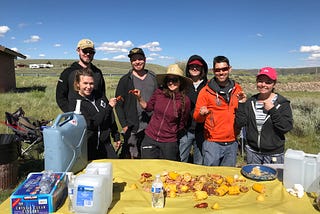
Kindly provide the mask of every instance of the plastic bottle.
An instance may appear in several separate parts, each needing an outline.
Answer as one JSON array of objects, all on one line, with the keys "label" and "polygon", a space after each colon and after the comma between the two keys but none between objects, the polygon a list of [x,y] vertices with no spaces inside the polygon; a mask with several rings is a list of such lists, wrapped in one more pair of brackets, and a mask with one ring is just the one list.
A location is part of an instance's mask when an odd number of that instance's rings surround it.
[{"label": "plastic bottle", "polygon": [[157,174],[155,180],[153,181],[151,190],[152,196],[152,207],[155,208],[163,208],[164,206],[164,196],[163,187],[163,183],[161,179],[159,174]]},{"label": "plastic bottle", "polygon": [[74,192],[75,192],[74,187],[76,177],[77,176],[72,173],[70,173],[70,175],[68,177],[68,193],[69,203],[69,207],[68,207],[70,212],[74,212],[75,211],[73,207],[73,202],[72,204],[73,200]]},{"label": "plastic bottle", "polygon": [[48,194],[51,190],[51,188],[54,182],[54,176],[52,171],[44,171],[41,178],[39,185],[40,189],[40,193],[43,194]]}]

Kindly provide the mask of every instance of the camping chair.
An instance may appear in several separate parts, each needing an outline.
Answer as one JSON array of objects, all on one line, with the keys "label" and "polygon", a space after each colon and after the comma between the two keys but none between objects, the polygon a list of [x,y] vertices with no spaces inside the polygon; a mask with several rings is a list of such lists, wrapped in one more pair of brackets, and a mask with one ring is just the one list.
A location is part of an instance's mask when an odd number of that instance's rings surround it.
[{"label": "camping chair", "polygon": [[[43,141],[42,128],[47,125],[50,121],[46,120],[42,120],[40,121],[25,117],[25,113],[22,109],[21,106],[18,110],[13,113],[5,112],[5,125],[13,131],[19,142],[28,144],[27,148],[23,149],[21,145],[21,152],[20,156],[22,156],[22,157],[37,144]],[[42,145],[41,149],[42,151],[43,149],[43,145]]]}]

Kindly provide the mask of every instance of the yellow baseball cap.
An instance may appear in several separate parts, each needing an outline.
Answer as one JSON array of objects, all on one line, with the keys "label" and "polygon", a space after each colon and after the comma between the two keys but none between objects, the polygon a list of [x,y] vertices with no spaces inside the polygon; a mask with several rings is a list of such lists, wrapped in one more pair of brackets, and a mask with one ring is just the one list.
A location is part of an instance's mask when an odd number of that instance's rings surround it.
[{"label": "yellow baseball cap", "polygon": [[94,47],[94,43],[92,41],[88,39],[83,39],[79,41],[77,47],[78,48],[83,49],[90,48],[95,49]]}]

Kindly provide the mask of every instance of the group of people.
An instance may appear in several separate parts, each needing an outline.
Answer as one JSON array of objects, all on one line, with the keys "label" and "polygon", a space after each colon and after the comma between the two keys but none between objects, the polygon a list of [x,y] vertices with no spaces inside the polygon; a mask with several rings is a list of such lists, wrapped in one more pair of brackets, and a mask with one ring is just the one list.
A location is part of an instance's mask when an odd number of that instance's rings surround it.
[{"label": "group of people", "polygon": [[[57,104],[63,112],[75,111],[76,100],[82,100],[80,109],[87,122],[88,160],[107,158],[154,159],[163,159],[186,162],[209,166],[235,166],[237,161],[238,143],[237,138],[241,129],[245,131],[246,143],[245,147],[247,163],[283,163],[285,144],[285,134],[293,128],[292,112],[289,100],[274,91],[277,80],[276,69],[269,67],[262,68],[256,77],[256,85],[258,93],[249,98],[243,91],[240,85],[229,77],[232,70],[228,57],[222,56],[216,56],[213,60],[213,78],[208,80],[208,66],[205,60],[199,55],[193,55],[189,57],[184,71],[176,64],[169,65],[165,74],[156,74],[152,71],[145,68],[146,58],[144,51],[140,48],[134,48],[130,50],[128,55],[131,65],[129,72],[121,77],[117,86],[114,98],[107,99],[105,83],[101,70],[92,64],[95,52],[94,43],[88,39],[83,39],[78,42],[77,51],[79,55],[79,61],[74,63],[62,72],[57,84],[56,95]],[[113,108],[115,110],[119,123],[122,129],[123,143],[121,142]],[[111,135],[115,145],[111,144]],[[116,149],[121,151],[118,156]]]}]

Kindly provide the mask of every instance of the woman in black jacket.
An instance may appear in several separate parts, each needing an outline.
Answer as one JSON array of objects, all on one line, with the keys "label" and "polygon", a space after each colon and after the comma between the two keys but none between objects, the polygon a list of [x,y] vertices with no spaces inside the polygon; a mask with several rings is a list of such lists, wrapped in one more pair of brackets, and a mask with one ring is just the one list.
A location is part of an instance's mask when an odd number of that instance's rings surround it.
[{"label": "woman in black jacket", "polygon": [[117,147],[121,143],[120,136],[113,111],[113,108],[117,102],[116,98],[112,98],[108,101],[104,96],[97,96],[94,87],[94,80],[92,71],[88,68],[84,68],[76,71],[74,83],[74,88],[78,93],[74,100],[70,101],[71,109],[75,109],[76,100],[79,99],[81,100],[81,105],[80,110],[86,119],[87,127],[88,151],[88,160],[91,160],[107,158],[117,158],[117,155],[111,142],[110,135],[111,134]]},{"label": "woman in black jacket", "polygon": [[257,89],[259,93],[254,95],[247,100],[245,95],[241,93],[239,100],[239,106],[236,112],[236,124],[240,127],[245,127],[246,139],[246,147],[245,147],[247,162],[249,164],[281,163],[284,161],[285,139],[285,134],[293,128],[293,121],[291,105],[289,100],[279,94],[274,92],[274,87],[277,80],[277,75],[276,70],[270,67],[261,68],[256,78]]}]

